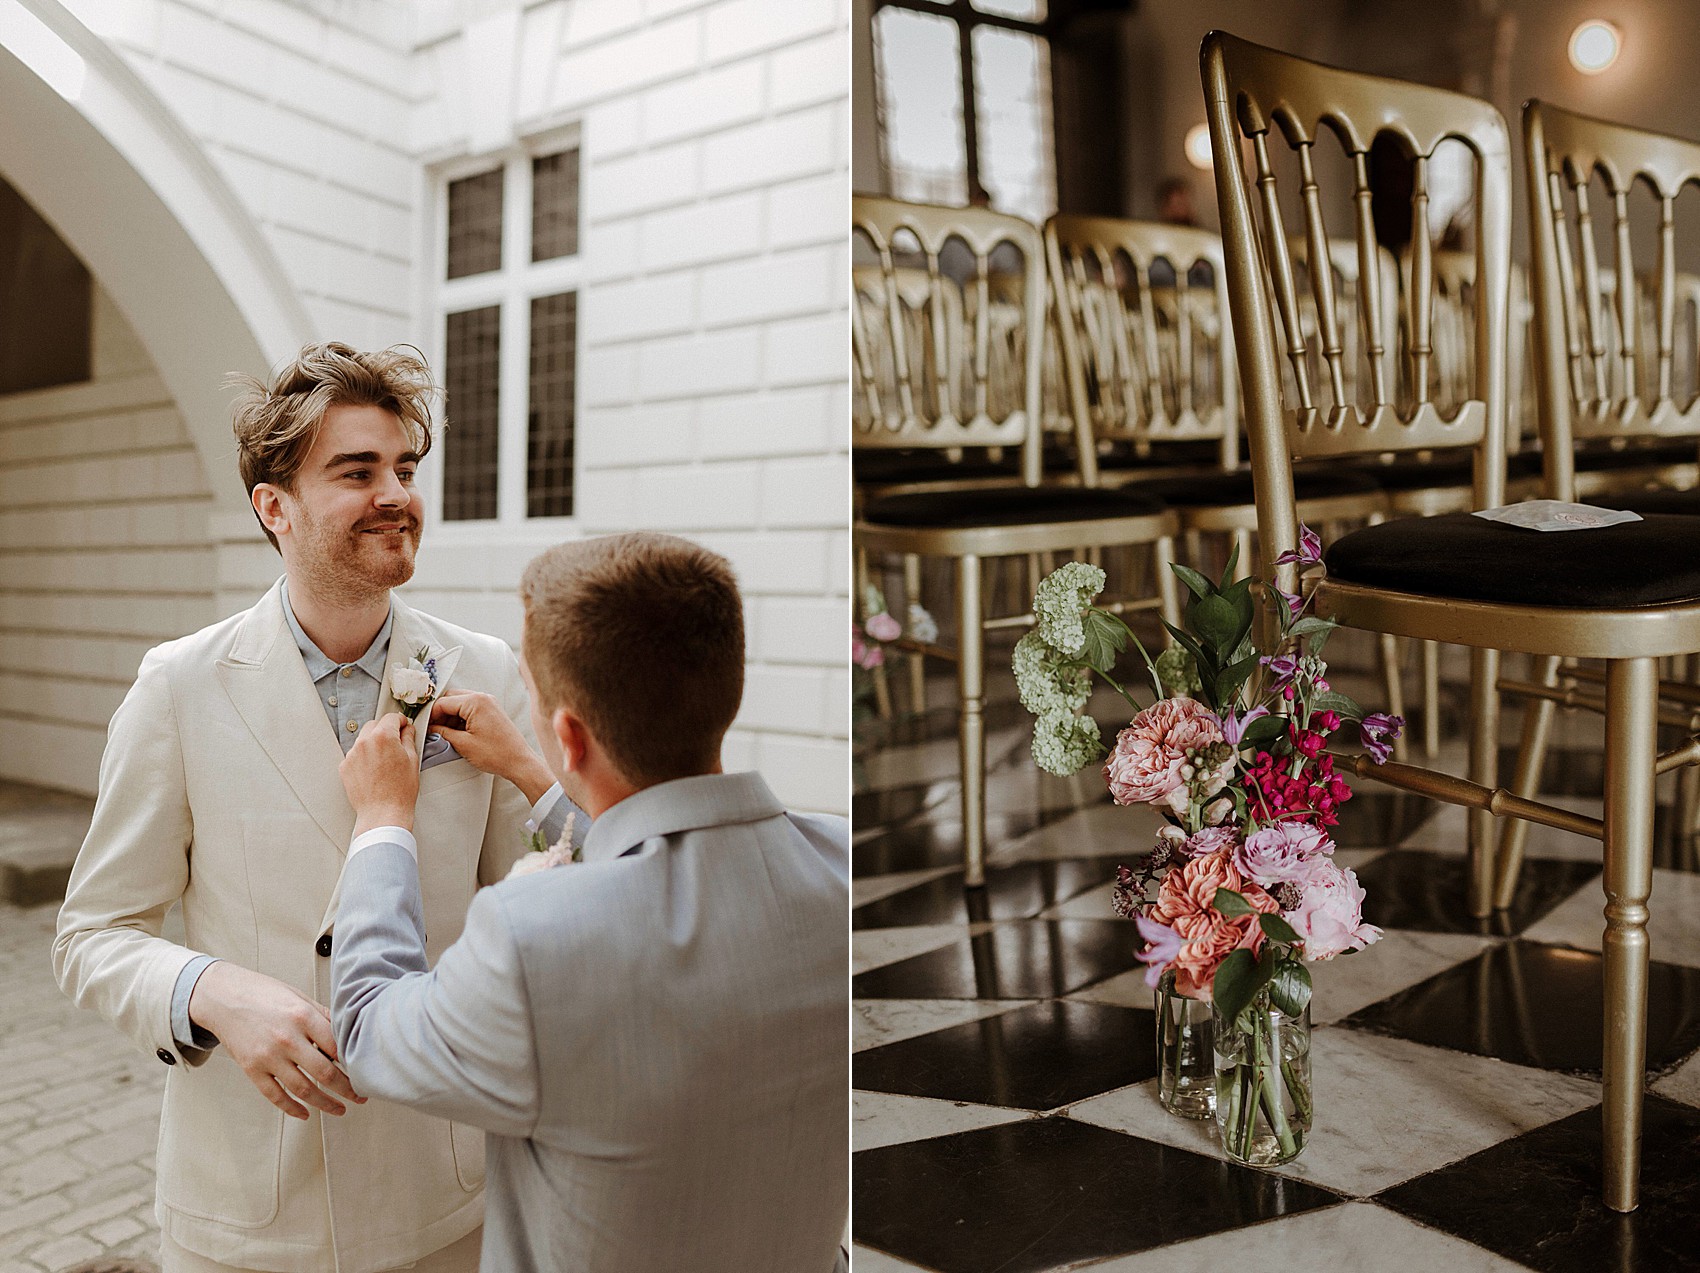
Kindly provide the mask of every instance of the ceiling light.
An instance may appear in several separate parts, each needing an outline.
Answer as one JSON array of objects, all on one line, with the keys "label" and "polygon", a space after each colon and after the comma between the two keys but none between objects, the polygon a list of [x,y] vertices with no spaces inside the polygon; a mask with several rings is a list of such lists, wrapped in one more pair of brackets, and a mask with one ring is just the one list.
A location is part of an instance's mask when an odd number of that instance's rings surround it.
[{"label": "ceiling light", "polygon": [[1569,60],[1576,69],[1584,74],[1593,75],[1603,72],[1615,63],[1621,50],[1621,34],[1616,26],[1604,20],[1594,19],[1579,24],[1571,35],[1568,48]]},{"label": "ceiling light", "polygon": [[1212,147],[1207,125],[1203,122],[1195,125],[1187,132],[1184,143],[1185,154],[1188,160],[1195,168],[1208,171],[1213,167]]}]

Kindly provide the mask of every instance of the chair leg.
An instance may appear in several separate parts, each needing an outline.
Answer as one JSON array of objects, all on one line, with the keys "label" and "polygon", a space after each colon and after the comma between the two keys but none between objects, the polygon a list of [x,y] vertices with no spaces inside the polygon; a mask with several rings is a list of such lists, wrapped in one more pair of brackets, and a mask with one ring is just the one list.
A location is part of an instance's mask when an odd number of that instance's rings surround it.
[{"label": "chair leg", "polygon": [[981,593],[981,564],[979,556],[959,557],[957,591],[959,638],[958,670],[960,714],[959,731],[962,833],[966,886],[983,887],[985,880],[985,818],[984,795],[986,757],[983,710],[984,688],[984,635]]},{"label": "chair leg", "polygon": [[[1175,542],[1172,536],[1162,536],[1152,543],[1152,564],[1159,603],[1159,614],[1167,622],[1179,629],[1182,619],[1176,577],[1170,566],[1175,560]],[[1164,646],[1173,644],[1173,640],[1165,634]]]},{"label": "chair leg", "polygon": [[[1518,795],[1531,798],[1537,794],[1556,704],[1546,698],[1526,701],[1516,769],[1508,789]],[[1500,833],[1493,902],[1497,909],[1508,909],[1515,895],[1530,824],[1519,818],[1508,818]],[[1560,661],[1557,657],[1536,657],[1534,672],[1537,680],[1544,685],[1557,685]]]},{"label": "chair leg", "polygon": [[[1471,699],[1469,751],[1469,776],[1471,781],[1487,787],[1497,786],[1497,760],[1499,699],[1497,685],[1500,655],[1497,650],[1476,648],[1471,651]],[[1494,880],[1494,845],[1496,829],[1494,815],[1486,809],[1471,809],[1468,813],[1468,860],[1469,864],[1468,909],[1472,917],[1482,918],[1490,914]]]},{"label": "chair leg", "polygon": [[1612,1211],[1629,1212],[1637,1207],[1644,1070],[1649,949],[1646,928],[1651,883],[1654,805],[1654,769],[1657,753],[1657,664],[1652,658],[1612,661],[1607,671],[1604,877],[1606,925],[1602,942],[1605,1006],[1603,1069],[1604,1202]]},{"label": "chair leg", "polygon": [[[911,711],[918,716],[926,712],[925,676],[925,655],[919,651],[911,651],[907,659]],[[916,554],[904,554],[905,601],[908,606],[920,605],[922,596],[922,577],[921,558]]]},{"label": "chair leg", "polygon": [[1437,759],[1441,743],[1440,716],[1440,647],[1438,642],[1426,640],[1421,643],[1424,702],[1424,750],[1426,758],[1431,761]]},{"label": "chair leg", "polygon": [[[1405,713],[1398,641],[1394,635],[1384,633],[1379,636],[1380,660],[1383,674],[1386,709],[1389,714],[1404,717]],[[1403,733],[1394,742],[1393,753],[1396,760],[1403,761],[1407,759],[1408,749],[1405,737]]]}]

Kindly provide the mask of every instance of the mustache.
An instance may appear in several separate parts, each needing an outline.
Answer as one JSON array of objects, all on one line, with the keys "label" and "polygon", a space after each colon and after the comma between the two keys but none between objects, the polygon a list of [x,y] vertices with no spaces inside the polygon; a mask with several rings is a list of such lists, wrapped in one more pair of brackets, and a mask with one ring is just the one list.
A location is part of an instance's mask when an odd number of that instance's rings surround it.
[{"label": "mustache", "polygon": [[416,517],[401,516],[397,518],[381,519],[357,524],[353,529],[354,533],[360,533],[365,531],[382,527],[392,527],[399,524],[409,531],[417,532],[420,528],[420,520]]}]

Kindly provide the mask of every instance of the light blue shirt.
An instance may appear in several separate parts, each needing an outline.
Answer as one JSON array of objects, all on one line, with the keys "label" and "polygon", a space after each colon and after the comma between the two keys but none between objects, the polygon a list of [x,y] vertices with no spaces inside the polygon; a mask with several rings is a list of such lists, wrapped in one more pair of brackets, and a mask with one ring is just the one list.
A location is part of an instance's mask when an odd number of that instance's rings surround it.
[{"label": "light blue shirt", "polygon": [[[393,618],[393,607],[367,651],[353,663],[340,664],[327,657],[307,635],[292,611],[286,581],[280,590],[285,617],[344,755],[352,748],[362,725],[374,719],[384,682]],[[174,985],[171,1007],[172,1033],[178,1048],[195,1061],[218,1044],[217,1037],[192,1022],[188,1008],[195,984],[204,970],[217,960],[214,956],[200,955],[185,965]],[[536,802],[528,829],[542,829],[552,845],[559,837],[572,806],[563,800],[558,784]],[[446,742],[433,736],[426,741],[425,768],[440,759],[454,758]],[[574,839],[582,839],[586,829],[578,827]]]}]

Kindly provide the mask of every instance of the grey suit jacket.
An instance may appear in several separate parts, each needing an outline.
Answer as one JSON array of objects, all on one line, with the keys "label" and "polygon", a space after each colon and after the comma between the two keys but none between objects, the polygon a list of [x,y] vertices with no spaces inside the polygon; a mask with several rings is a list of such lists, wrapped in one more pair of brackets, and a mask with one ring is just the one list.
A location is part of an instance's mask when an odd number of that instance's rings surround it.
[{"label": "grey suit jacket", "polygon": [[462,937],[427,970],[414,860],[402,844],[378,844],[351,856],[344,872],[333,963],[333,1016],[341,1059],[359,1092],[484,1127],[490,1134],[483,1268],[504,1273],[822,1273],[834,1267],[848,1206],[848,829],[842,819],[787,814],[756,774],[696,776],[647,789],[610,808],[590,826],[581,862],[487,887],[473,901]]}]

